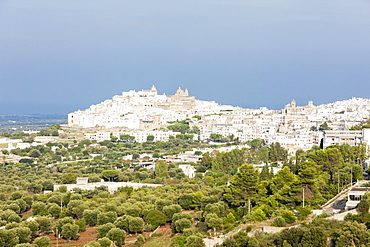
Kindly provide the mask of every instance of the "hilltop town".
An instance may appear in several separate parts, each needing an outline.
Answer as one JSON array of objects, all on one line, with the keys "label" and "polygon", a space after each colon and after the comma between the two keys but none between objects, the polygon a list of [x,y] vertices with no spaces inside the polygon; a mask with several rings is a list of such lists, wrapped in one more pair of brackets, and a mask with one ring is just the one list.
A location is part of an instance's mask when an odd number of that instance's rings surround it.
[{"label": "hilltop town", "polygon": [[[253,109],[221,105],[214,102],[198,100],[186,90],[179,89],[171,96],[159,95],[154,85],[150,90],[124,92],[86,110],[68,114],[68,124],[55,124],[39,131],[1,132],[0,145],[2,163],[0,167],[0,197],[0,241],[8,246],[53,246],[68,244],[75,246],[176,246],[185,247],[226,246],[261,246],[311,246],[346,246],[355,241],[359,247],[369,242],[370,207],[368,174],[370,137],[369,100],[357,98],[316,106],[311,101],[305,106],[297,106],[294,99],[281,110]],[[353,228],[357,235],[350,235]],[[349,236],[340,239],[335,236]]]},{"label": "hilltop town", "polygon": [[[84,132],[87,139],[101,141],[110,139],[110,133],[118,137],[122,134],[128,134],[134,136],[136,142],[146,142],[148,136],[154,135],[154,141],[165,140],[180,133],[166,129],[170,125],[182,121],[188,124],[194,139],[203,141],[209,139],[212,134],[217,134],[244,142],[258,138],[264,140],[267,144],[278,142],[292,154],[299,149],[308,150],[314,145],[327,145],[348,143],[354,146],[369,139],[361,132],[347,132],[351,127],[367,120],[370,114],[370,99],[357,98],[316,106],[310,100],[306,106],[297,106],[295,99],[280,110],[271,110],[265,107],[257,109],[248,109],[227,105],[221,105],[213,101],[198,100],[193,96],[189,96],[188,90],[178,89],[174,95],[159,95],[154,85],[150,90],[131,91],[123,93],[96,105],[92,105],[89,109],[76,111],[68,115],[68,126],[80,126],[85,129],[90,128]],[[100,131],[95,131],[94,127],[99,127]],[[325,142],[321,143],[323,137]]]}]

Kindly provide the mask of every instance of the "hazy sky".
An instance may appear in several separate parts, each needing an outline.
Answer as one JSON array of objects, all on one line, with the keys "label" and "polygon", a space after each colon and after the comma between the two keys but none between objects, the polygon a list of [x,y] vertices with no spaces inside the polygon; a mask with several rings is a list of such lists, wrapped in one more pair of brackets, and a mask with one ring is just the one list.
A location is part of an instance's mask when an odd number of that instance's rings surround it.
[{"label": "hazy sky", "polygon": [[154,84],[160,93],[172,94],[180,87],[189,89],[190,94],[204,100],[214,100],[219,103],[250,108],[265,106],[272,109],[280,109],[294,98],[298,105],[306,105],[308,100],[313,100],[315,105],[356,97],[370,98],[370,1],[314,0],[305,1],[297,0],[155,0],[75,0],[71,1],[29,0],[0,0],[0,114],[37,113],[67,113],[99,103],[123,91],[148,89]]}]

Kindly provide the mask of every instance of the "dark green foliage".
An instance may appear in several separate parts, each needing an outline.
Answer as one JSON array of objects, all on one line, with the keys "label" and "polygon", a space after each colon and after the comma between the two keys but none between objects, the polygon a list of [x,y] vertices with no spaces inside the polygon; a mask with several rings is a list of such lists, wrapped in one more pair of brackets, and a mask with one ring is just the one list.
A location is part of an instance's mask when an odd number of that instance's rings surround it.
[{"label": "dark green foliage", "polygon": [[154,172],[155,176],[161,178],[166,177],[168,170],[168,164],[161,160],[161,161],[156,162],[155,168]]},{"label": "dark green foliage", "polygon": [[98,225],[102,225],[108,223],[113,223],[117,218],[117,213],[115,212],[109,211],[111,212],[102,212],[98,214],[97,219],[97,223]]},{"label": "dark green foliage", "polygon": [[45,216],[40,216],[42,217],[38,217],[37,216],[36,221],[39,225],[40,231],[46,233],[48,233],[52,231],[52,220],[49,218]]},{"label": "dark green foliage", "polygon": [[97,224],[97,220],[99,212],[98,210],[92,210],[86,209],[83,213],[83,218],[84,218],[87,225],[91,226],[95,226]]},{"label": "dark green foliage", "polygon": [[150,142],[154,141],[154,138],[156,138],[152,135],[148,135],[147,137],[147,141]]},{"label": "dark green foliage", "polygon": [[236,234],[232,237],[226,239],[222,245],[222,246],[229,247],[245,247],[243,246],[252,247],[258,247],[258,241],[256,238],[247,236],[247,233],[240,231],[240,232]]},{"label": "dark green foliage", "polygon": [[144,223],[143,219],[140,217],[134,217],[127,215],[124,216],[119,218],[114,222],[114,224],[115,226],[123,230],[133,233],[141,232],[143,231]]},{"label": "dark green foliage", "polygon": [[[95,241],[92,241],[83,246],[86,247],[101,247],[101,244],[99,242]],[[107,246],[110,247],[110,245]],[[108,240],[110,241],[109,238]]]},{"label": "dark green foliage", "polygon": [[99,238],[98,242],[100,245],[100,247],[111,247],[112,242],[109,238],[105,237],[104,237],[100,239]]},{"label": "dark green foliage", "polygon": [[185,244],[186,247],[205,247],[205,245],[202,238],[196,235],[191,235],[187,237]]},{"label": "dark green foliage", "polygon": [[21,223],[21,226],[24,226],[30,229],[31,231],[31,237],[35,237],[39,235],[38,234],[39,224],[35,221],[25,221]]},{"label": "dark green foliage", "polygon": [[130,216],[126,216],[125,214],[125,216],[118,218],[114,223],[115,226],[123,230],[126,230],[126,232],[129,228],[129,217],[132,217]]},{"label": "dark green foliage", "polygon": [[164,206],[168,206],[174,203],[171,202],[173,201],[171,201],[167,199],[158,199],[156,202],[155,209],[162,211]]},{"label": "dark green foliage", "polygon": [[85,231],[86,229],[86,223],[84,219],[77,219],[79,220],[75,220],[75,224],[78,225],[79,229],[79,231]]},{"label": "dark green foliage", "polygon": [[190,227],[192,223],[192,216],[186,213],[175,213],[172,218],[172,226],[173,230],[177,232],[181,232],[185,229]]},{"label": "dark green foliage", "polygon": [[282,227],[286,225],[286,222],[284,218],[280,216],[276,217],[271,225],[274,226],[278,227]]},{"label": "dark green foliage", "polygon": [[223,223],[221,218],[219,218],[217,214],[211,213],[206,215],[205,220],[206,223],[208,228],[216,230],[221,230],[223,226]]},{"label": "dark green foliage", "polygon": [[83,213],[88,207],[89,206],[85,205],[84,201],[80,200],[70,200],[70,201],[67,206],[66,210],[66,214],[74,218],[81,218],[83,217]]},{"label": "dark green foliage", "polygon": [[229,174],[235,174],[238,168],[239,167],[245,163],[246,154],[246,150],[244,149],[240,150],[238,149],[234,149],[230,152],[215,152],[215,156],[211,158],[211,165],[212,171],[217,172],[219,172]]},{"label": "dark green foliage", "polygon": [[121,133],[120,138],[121,141],[130,142],[134,141],[135,137],[127,134],[122,134]]},{"label": "dark green foliage", "polygon": [[76,183],[77,175],[78,174],[70,173],[65,173],[64,175],[63,173],[61,180],[62,178],[62,183],[65,184],[74,184]]},{"label": "dark green foliage", "polygon": [[136,233],[141,232],[143,231],[144,223],[143,219],[139,217],[130,217],[129,220],[129,227],[128,231],[132,233]]},{"label": "dark green foliage", "polygon": [[175,204],[168,206],[164,206],[162,210],[162,211],[166,216],[168,222],[172,220],[173,215],[176,213],[181,213],[181,206],[176,204]]},{"label": "dark green foliage", "polygon": [[179,197],[179,204],[182,208],[187,209],[187,210],[192,208],[193,202],[193,195],[189,193],[185,193],[187,194],[181,194]]},{"label": "dark green foliage", "polygon": [[105,181],[117,181],[119,172],[115,170],[105,170],[103,171],[102,172],[102,176]]},{"label": "dark green foliage", "polygon": [[182,247],[185,246],[186,241],[187,237],[183,236],[175,236],[172,242],[172,245],[170,246],[178,246]]},{"label": "dark green foliage", "polygon": [[141,235],[138,235],[136,239],[138,240],[135,242],[140,243],[144,243],[145,241],[145,237],[144,236],[140,234]]},{"label": "dark green foliage", "polygon": [[108,224],[100,225],[97,227],[97,234],[98,238],[101,238],[106,237],[107,233],[112,229],[115,228],[115,225],[111,223],[106,223]]},{"label": "dark green foliage", "polygon": [[161,212],[162,211],[157,210],[153,210],[152,212],[151,210],[145,218],[146,222],[151,225],[155,228],[166,223],[166,215]]},{"label": "dark green foliage", "polygon": [[32,205],[32,213],[35,215],[47,215],[48,213],[46,206],[46,204],[45,203],[36,201]]},{"label": "dark green foliage", "polygon": [[74,224],[74,221],[72,217],[66,217],[59,219],[55,224],[56,231],[60,233],[62,232],[62,229],[63,225],[68,224],[66,223],[73,224]]},{"label": "dark green foliage", "polygon": [[62,228],[61,234],[65,240],[66,239],[68,241],[72,239],[78,239],[79,235],[78,233],[79,229],[79,226],[75,224],[67,223],[63,225]]},{"label": "dark green foliage", "polygon": [[210,139],[213,141],[219,141],[220,142],[221,141],[223,137],[222,134],[211,133],[210,135]]},{"label": "dark green foliage", "polygon": [[293,246],[298,246],[299,242],[300,243],[305,231],[305,229],[301,227],[297,227],[299,228],[292,228],[283,230],[280,234],[277,235],[275,242],[281,245],[284,241],[284,240],[286,241]]},{"label": "dark green foliage", "polygon": [[45,236],[41,236],[43,237],[39,237],[35,239],[33,243],[34,243],[35,246],[40,247],[49,247],[51,245],[51,241],[49,237]]},{"label": "dark green foliage", "polygon": [[194,135],[192,134],[177,134],[176,137],[176,139],[188,140],[192,140],[194,137]]},{"label": "dark green foliage", "polygon": [[[11,151],[22,156],[35,152],[40,154],[36,159],[38,164],[30,163],[5,164],[0,167],[1,184],[0,189],[0,226],[6,226],[5,230],[15,232],[19,228],[30,228],[31,234],[24,234],[26,240],[28,236],[37,237],[39,221],[41,235],[45,231],[49,232],[53,218],[47,219],[51,214],[55,219],[62,218],[54,224],[59,227],[78,225],[79,231],[84,229],[84,221],[89,225],[96,225],[99,217],[99,224],[113,223],[113,227],[132,233],[143,231],[143,226],[148,230],[154,230],[158,225],[172,220],[173,232],[181,232],[181,246],[200,246],[204,244],[199,240],[207,236],[199,236],[194,229],[202,231],[208,235],[213,235],[213,230],[220,231],[220,235],[230,231],[239,224],[262,221],[276,216],[273,225],[280,226],[297,221],[292,212],[296,213],[299,220],[306,220],[312,208],[316,208],[336,194],[338,190],[338,173],[339,175],[339,189],[362,176],[361,166],[366,158],[366,147],[332,146],[324,150],[314,149],[307,151],[299,150],[283,167],[275,176],[270,169],[278,163],[266,165],[259,174],[252,165],[244,163],[259,164],[284,160],[285,151],[279,144],[264,145],[260,139],[250,143],[252,147],[230,152],[219,152],[215,151],[203,155],[203,160],[197,164],[193,164],[199,172],[207,172],[192,178],[185,177],[176,163],[158,165],[157,171],[151,171],[137,166],[132,173],[128,168],[132,165],[127,161],[122,160],[122,156],[145,153],[174,154],[195,147],[203,148],[203,144],[180,139],[171,138],[169,142],[123,143],[112,143],[108,141],[105,147],[91,145],[87,142],[74,142],[78,147],[72,149],[61,143],[49,144],[45,146]],[[323,239],[327,239],[327,246],[365,246],[368,234],[365,224],[370,226],[370,214],[366,212],[369,206],[367,202],[361,202],[358,207],[363,213],[356,216],[348,216],[345,223],[329,222],[315,219],[312,224],[302,224],[302,227],[275,235],[257,234],[252,237],[245,236],[241,233],[225,241],[224,246],[309,246],[323,243]],[[118,176],[113,180],[155,183],[163,183],[162,187],[134,189],[130,187],[120,189],[114,194],[110,194],[105,187],[89,191],[77,189],[71,194],[64,186],[58,191],[43,195],[40,192],[62,182],[75,183],[74,176],[86,176],[97,182],[101,177],[102,171],[113,170]],[[17,215],[28,210],[32,207],[33,213],[48,216],[32,222],[24,221]],[[99,158],[84,161],[61,163],[61,159],[88,159],[90,154],[97,154]],[[197,209],[189,215],[181,213],[182,209]],[[17,243],[21,241],[23,233],[19,232]],[[305,208],[302,207],[303,190],[305,199]],[[58,146],[55,152],[50,150],[52,146]],[[101,245],[98,241],[90,246]],[[108,247],[111,241],[105,238]]]},{"label": "dark green foliage", "polygon": [[251,148],[256,149],[260,149],[265,143],[265,141],[263,139],[257,138],[246,142]]},{"label": "dark green foliage", "polygon": [[256,168],[249,164],[245,164],[240,167],[239,170],[230,182],[230,184],[224,195],[225,199],[233,205],[237,206],[246,205],[248,199],[253,201],[257,199],[259,183],[260,179],[259,177],[259,173]]},{"label": "dark green foliage", "polygon": [[302,237],[301,241],[300,246],[311,247],[322,246],[326,246],[328,234],[327,233],[322,227],[312,227],[305,231]]},{"label": "dark green foliage", "polygon": [[361,213],[368,213],[370,208],[370,204],[369,200],[365,200],[367,199],[363,200],[363,198],[358,205],[357,208]]},{"label": "dark green foliage", "polygon": [[19,242],[19,238],[17,235],[17,231],[14,229],[9,230],[5,229],[0,229],[0,246],[8,247],[12,247],[18,244]]},{"label": "dark green foliage", "polygon": [[182,232],[184,229],[192,227],[191,226],[192,222],[190,219],[184,218],[180,218],[182,219],[179,219],[175,221],[173,221],[173,228],[175,231],[176,232]]},{"label": "dark green foliage", "polygon": [[140,209],[137,205],[133,205],[126,208],[126,214],[130,216],[136,217],[140,216],[141,212],[141,207]]},{"label": "dark green foliage", "polygon": [[328,126],[328,123],[326,122],[322,123],[324,124],[320,124],[319,129],[320,131],[325,130],[332,130],[332,128]]},{"label": "dark green foliage", "polygon": [[55,218],[58,218],[60,214],[61,210],[60,206],[54,203],[52,203],[48,205],[48,209],[47,210],[50,215]]},{"label": "dark green foliage", "polygon": [[118,228],[111,228],[106,235],[106,237],[110,239],[117,247],[121,247],[124,243],[126,236],[126,232]]},{"label": "dark green foliage", "polygon": [[271,162],[275,162],[280,161],[284,162],[287,160],[288,154],[287,150],[282,147],[279,142],[274,142],[276,143],[272,143],[269,147],[268,145],[268,153],[269,161]]},{"label": "dark green foliage", "polygon": [[250,213],[248,213],[243,216],[243,221],[248,222],[258,222],[262,221],[266,219],[266,215],[262,209],[260,208],[255,208],[257,209],[253,209]]},{"label": "dark green foliage", "polygon": [[260,175],[260,179],[263,180],[270,181],[273,177],[274,176],[270,169],[268,165],[266,165],[268,164],[264,165],[261,171]]},{"label": "dark green foliage", "polygon": [[13,228],[16,232],[19,239],[19,243],[26,243],[30,242],[31,238],[31,233],[32,233],[30,229],[27,227],[17,227]]},{"label": "dark green foliage", "polygon": [[22,160],[21,158],[19,162],[22,163],[30,164],[34,163],[34,160],[33,159],[23,158]]},{"label": "dark green foliage", "polygon": [[284,210],[280,215],[283,219],[284,217],[285,222],[288,224],[294,223],[296,221],[296,217],[294,216],[293,212],[286,210]]},{"label": "dark green foliage", "polygon": [[352,126],[350,129],[351,130],[361,130],[365,128],[370,128],[370,119],[368,119],[364,122],[361,122],[360,124]]},{"label": "dark green foliage", "polygon": [[168,129],[173,131],[176,132],[181,132],[179,133],[183,134],[187,133],[190,129],[189,125],[187,124],[173,124],[175,125],[171,125],[167,126]]}]

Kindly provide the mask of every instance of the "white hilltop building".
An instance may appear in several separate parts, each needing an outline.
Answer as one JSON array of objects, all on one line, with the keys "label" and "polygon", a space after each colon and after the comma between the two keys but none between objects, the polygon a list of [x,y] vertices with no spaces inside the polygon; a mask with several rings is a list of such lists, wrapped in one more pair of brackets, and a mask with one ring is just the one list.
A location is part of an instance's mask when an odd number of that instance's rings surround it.
[{"label": "white hilltop building", "polygon": [[168,122],[185,119],[192,116],[203,108],[207,108],[219,105],[214,102],[209,102],[198,100],[193,96],[189,96],[187,88],[185,91],[180,88],[177,90],[175,95],[170,96],[162,95],[158,95],[154,86],[149,90],[142,90],[138,92],[132,90],[128,92],[123,92],[122,95],[116,95],[111,99],[109,99],[99,104],[90,106],[90,108],[83,111],[78,111],[68,114],[68,126],[79,126],[85,128],[100,126],[108,128],[119,127],[123,127],[129,129],[143,129],[141,130],[156,129],[168,125]]},{"label": "white hilltop building", "polygon": [[[79,110],[68,115],[68,125],[86,128],[101,127],[99,132],[85,134],[86,138],[94,140],[109,139],[110,132],[119,137],[120,133],[134,135],[137,142],[145,142],[148,135],[156,136],[154,141],[166,140],[171,136],[178,134],[165,131],[165,127],[178,120],[188,120],[190,128],[196,127],[200,130],[194,139],[204,140],[209,138],[212,133],[221,134],[225,136],[232,136],[242,142],[258,138],[264,139],[268,143],[279,142],[292,154],[299,149],[308,150],[314,145],[320,145],[324,133],[320,131],[312,131],[312,127],[317,128],[325,122],[335,131],[348,131],[350,127],[367,120],[370,116],[370,99],[356,98],[315,106],[311,100],[304,106],[298,106],[294,99],[281,110],[271,110],[264,107],[257,109],[248,109],[226,105],[220,105],[213,101],[196,100],[194,96],[189,96],[188,90],[178,89],[174,95],[167,96],[158,94],[157,89],[153,85],[150,90],[142,90],[137,92],[133,90],[117,95],[99,104],[91,106],[83,111]],[[356,144],[365,138],[358,137]]]}]

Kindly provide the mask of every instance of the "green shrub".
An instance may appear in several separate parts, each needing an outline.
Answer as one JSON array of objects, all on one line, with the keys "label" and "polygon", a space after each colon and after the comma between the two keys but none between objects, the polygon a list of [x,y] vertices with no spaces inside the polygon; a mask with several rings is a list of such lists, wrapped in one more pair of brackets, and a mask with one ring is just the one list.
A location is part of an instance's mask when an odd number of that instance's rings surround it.
[{"label": "green shrub", "polygon": [[284,218],[280,216],[276,217],[271,225],[274,226],[278,227],[282,227],[286,225],[286,222]]}]

